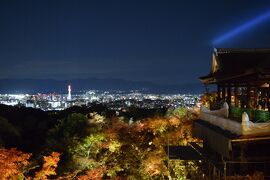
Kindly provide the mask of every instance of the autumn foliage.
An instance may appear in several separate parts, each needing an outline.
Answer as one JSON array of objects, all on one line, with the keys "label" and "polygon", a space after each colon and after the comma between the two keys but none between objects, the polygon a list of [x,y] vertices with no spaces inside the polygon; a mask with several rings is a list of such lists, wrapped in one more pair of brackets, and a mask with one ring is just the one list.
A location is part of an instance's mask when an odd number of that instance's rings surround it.
[{"label": "autumn foliage", "polygon": [[28,161],[31,155],[26,153],[24,153],[14,148],[8,150],[8,149],[1,148],[0,151],[0,179],[18,179],[19,177],[23,178],[24,176],[24,169],[29,165],[29,161]]},{"label": "autumn foliage", "polygon": [[[96,113],[91,113],[85,116],[81,114],[77,113],[70,114],[57,125],[49,131],[46,144],[43,152],[43,163],[35,164],[31,165],[28,161],[30,156],[14,149],[4,151],[1,153],[6,155],[3,161],[6,167],[2,171],[3,178],[16,177],[20,176],[25,178],[44,179],[52,178],[57,179],[118,179],[128,178],[133,179],[169,178],[171,172],[167,167],[168,159],[164,147],[169,144],[172,145],[182,145],[193,140],[191,136],[192,119],[192,115],[187,114],[187,110],[183,108],[173,112],[173,114],[166,117],[155,117],[138,120],[133,122],[123,117],[110,117],[109,119]],[[31,171],[23,171],[28,166]],[[60,152],[62,155],[61,164],[59,164],[60,158]],[[5,162],[13,161],[12,166]],[[49,155],[45,155],[49,152],[53,152]],[[7,160],[9,156],[13,158]],[[40,158],[39,160],[35,162],[41,162]]]},{"label": "autumn foliage", "polygon": [[[32,179],[31,176],[27,176],[26,173],[31,169],[35,171],[36,167],[31,167],[31,165],[29,161],[31,154],[25,153],[16,149],[16,148],[7,149],[1,148],[0,151],[0,179]],[[55,169],[56,170],[59,159],[60,154],[56,152],[52,152],[52,154],[48,156],[44,156],[44,162],[41,169],[35,173],[35,175],[34,179],[38,179],[42,180],[44,179],[48,179],[48,177],[52,175],[56,175]]]},{"label": "autumn foliage", "polygon": [[43,159],[44,157],[44,162],[41,170],[35,173],[35,179],[42,180],[48,179],[49,176],[56,175],[56,171],[57,165],[60,159],[60,153],[56,152],[52,152],[52,154],[48,156],[44,156]]},{"label": "autumn foliage", "polygon": [[[30,159],[31,154],[24,153],[16,149],[0,149],[0,179],[35,179],[39,180],[54,179],[77,179],[81,180],[120,179],[181,179],[190,178],[190,174],[199,177],[202,173],[197,163],[190,161],[177,161],[169,160],[165,150],[169,145],[178,146],[176,145],[186,146],[189,142],[198,140],[192,137],[192,128],[193,120],[197,118],[196,111],[188,110],[184,108],[178,108],[166,116],[160,116],[142,119],[135,121],[116,116],[108,118],[96,113],[90,113],[90,115],[86,115],[75,113],[69,115],[53,128],[48,131],[48,135],[43,149]],[[60,153],[61,155],[61,164],[60,161]]]}]

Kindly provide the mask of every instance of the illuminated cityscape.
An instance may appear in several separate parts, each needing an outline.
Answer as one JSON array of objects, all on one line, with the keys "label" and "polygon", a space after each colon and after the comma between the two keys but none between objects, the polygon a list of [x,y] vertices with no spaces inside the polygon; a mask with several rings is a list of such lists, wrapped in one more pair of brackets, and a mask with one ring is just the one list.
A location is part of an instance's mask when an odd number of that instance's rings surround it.
[{"label": "illuminated cityscape", "polygon": [[270,1],[222,0],[213,1],[183,0],[174,1],[148,0],[126,1],[74,0],[36,1],[9,0],[0,2],[0,51],[0,179],[50,179],[59,180],[79,179],[146,180],[150,179],[171,180],[180,179],[199,180],[270,179],[270,13]]},{"label": "illuminated cityscape", "polygon": [[121,110],[127,107],[137,107],[149,109],[156,108],[167,108],[188,107],[192,107],[197,104],[200,95],[190,94],[153,94],[147,93],[147,94],[137,90],[127,91],[110,91],[92,90],[86,91],[82,93],[71,95],[71,86],[69,85],[67,94],[58,94],[54,93],[48,94],[0,94],[0,103],[2,104],[14,106],[21,106],[41,109],[46,111],[51,110],[62,110],[74,106],[87,106],[92,103],[98,103],[106,105],[109,109],[114,110]]}]

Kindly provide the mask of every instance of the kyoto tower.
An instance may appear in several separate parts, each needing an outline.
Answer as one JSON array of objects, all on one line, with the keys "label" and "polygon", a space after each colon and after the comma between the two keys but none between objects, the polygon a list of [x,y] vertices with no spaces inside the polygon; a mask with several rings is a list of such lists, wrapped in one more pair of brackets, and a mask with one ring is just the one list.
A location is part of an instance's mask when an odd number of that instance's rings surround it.
[{"label": "kyoto tower", "polygon": [[68,85],[68,93],[67,100],[70,101],[71,101],[71,85]]}]

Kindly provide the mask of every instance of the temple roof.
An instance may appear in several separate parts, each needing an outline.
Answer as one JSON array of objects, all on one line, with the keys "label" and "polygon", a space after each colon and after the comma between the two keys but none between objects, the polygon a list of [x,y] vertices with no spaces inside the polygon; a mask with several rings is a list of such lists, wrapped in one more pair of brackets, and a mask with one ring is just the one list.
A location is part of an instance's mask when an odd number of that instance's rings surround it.
[{"label": "temple roof", "polygon": [[212,66],[211,70],[209,74],[200,78],[201,81],[206,84],[229,81],[242,81],[253,80],[255,81],[259,79],[270,79],[270,49],[242,49],[222,48],[218,48],[214,50],[212,62]]}]

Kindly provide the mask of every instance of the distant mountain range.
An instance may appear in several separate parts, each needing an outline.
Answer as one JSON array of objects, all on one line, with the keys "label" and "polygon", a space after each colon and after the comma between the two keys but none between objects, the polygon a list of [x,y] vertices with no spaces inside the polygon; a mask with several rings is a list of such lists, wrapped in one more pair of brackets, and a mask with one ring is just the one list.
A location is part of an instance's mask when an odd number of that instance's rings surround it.
[{"label": "distant mountain range", "polygon": [[77,92],[94,89],[97,90],[120,90],[124,91],[135,90],[144,90],[145,92],[158,93],[185,93],[198,94],[203,92],[204,88],[200,83],[183,84],[163,85],[155,84],[150,82],[146,82],[130,81],[119,79],[106,79],[89,78],[85,79],[62,80],[44,79],[0,79],[0,93],[27,93],[31,94],[42,93],[67,93],[67,87],[69,84],[73,86],[72,87],[73,92]]}]

